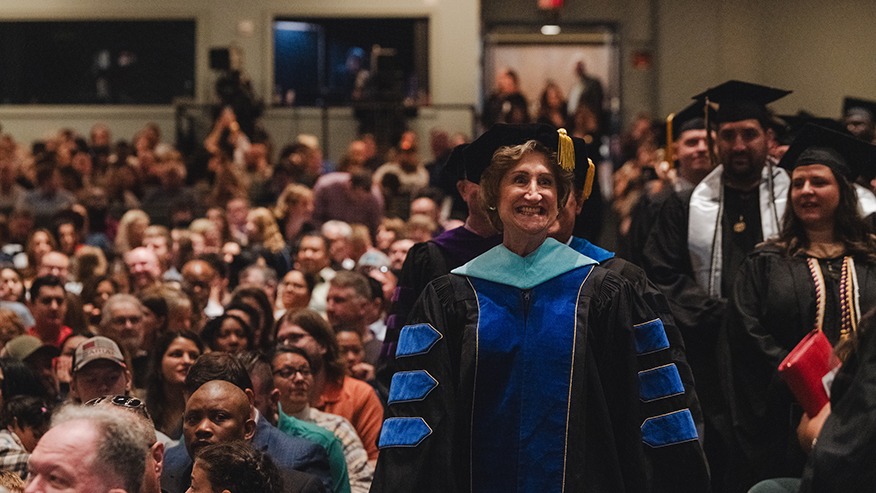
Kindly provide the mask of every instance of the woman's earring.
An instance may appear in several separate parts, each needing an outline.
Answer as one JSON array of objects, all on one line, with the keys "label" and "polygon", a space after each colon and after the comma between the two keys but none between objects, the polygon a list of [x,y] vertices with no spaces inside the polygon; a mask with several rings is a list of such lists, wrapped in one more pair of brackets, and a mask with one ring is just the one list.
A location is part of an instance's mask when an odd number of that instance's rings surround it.
[{"label": "woman's earring", "polygon": [[488,209],[492,211],[495,211],[496,209],[496,207],[494,206],[490,206]]}]

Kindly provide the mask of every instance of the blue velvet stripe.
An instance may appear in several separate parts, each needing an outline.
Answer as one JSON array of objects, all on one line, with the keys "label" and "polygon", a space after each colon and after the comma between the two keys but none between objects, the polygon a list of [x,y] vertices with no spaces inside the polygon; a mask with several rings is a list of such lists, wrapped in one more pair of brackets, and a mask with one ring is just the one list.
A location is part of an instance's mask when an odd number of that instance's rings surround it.
[{"label": "blue velvet stripe", "polygon": [[643,442],[648,445],[655,448],[682,442],[694,440],[698,437],[695,424],[689,409],[684,409],[675,412],[646,419],[641,427]]},{"label": "blue velvet stripe", "polygon": [[417,447],[421,442],[433,432],[423,418],[417,417],[412,417],[398,418],[387,418],[383,424],[378,444],[379,448],[394,447]]},{"label": "blue velvet stripe", "polygon": [[636,351],[638,355],[643,355],[669,348],[669,343],[662,322],[659,318],[652,321],[640,324],[634,326]]},{"label": "blue velvet stripe", "polygon": [[644,371],[639,372],[639,391],[641,400],[647,402],[679,394],[684,393],[684,387],[681,381],[679,373],[674,363]]},{"label": "blue velvet stripe", "polygon": [[521,290],[511,286],[474,278],[469,278],[477,294],[479,313],[477,359],[472,431],[472,483],[474,491],[561,491],[563,487],[567,424],[576,320],[577,294],[592,265],[575,269],[532,288],[528,305]]},{"label": "blue velvet stripe", "polygon": [[401,402],[419,401],[424,399],[434,388],[438,386],[438,381],[424,370],[396,372],[392,377],[388,400],[389,404]]},{"label": "blue velvet stripe", "polygon": [[443,336],[429,324],[405,325],[400,332],[399,339],[395,354],[396,358],[427,353]]}]

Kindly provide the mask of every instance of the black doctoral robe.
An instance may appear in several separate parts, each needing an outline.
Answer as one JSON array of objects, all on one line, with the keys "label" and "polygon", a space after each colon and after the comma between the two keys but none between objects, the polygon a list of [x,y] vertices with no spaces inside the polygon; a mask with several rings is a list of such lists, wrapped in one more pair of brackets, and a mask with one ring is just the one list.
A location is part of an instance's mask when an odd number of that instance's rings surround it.
[{"label": "black doctoral robe", "polygon": [[[721,373],[726,379],[724,387],[730,398],[734,432],[744,454],[733,475],[738,481],[738,491],[745,491],[759,480],[778,477],[800,477],[807,459],[797,440],[796,429],[803,412],[790,390],[778,374],[777,368],[788,353],[814,328],[817,308],[814,283],[805,257],[785,257],[777,244],[767,243],[757,248],[742,265],[738,274],[725,327],[726,340],[722,337],[722,366],[728,369]],[[838,274],[842,259],[820,261],[827,292],[823,331],[834,345],[839,339],[840,321]],[[876,305],[876,266],[861,259],[855,259],[862,314]]]},{"label": "black doctoral robe", "polygon": [[[708,473],[684,391],[663,325],[625,279],[600,267],[590,266],[573,270],[526,290],[467,276],[448,275],[428,284],[400,337],[398,364],[381,439],[381,451],[372,492],[560,491],[650,492],[655,491],[708,491]],[[563,424],[544,416],[559,411],[567,417],[565,433],[544,433]],[[553,378],[549,368],[572,358],[565,378]],[[529,341],[530,330],[545,334]],[[542,449],[535,445],[543,440],[553,443]]]},{"label": "black doctoral robe", "polygon": [[447,274],[454,269],[501,243],[502,235],[483,237],[463,227],[459,227],[445,232],[430,241],[414,244],[408,253],[398,280],[397,287],[393,295],[393,305],[386,321],[387,328],[376,371],[377,390],[385,400],[392,376],[395,372],[395,350],[400,330],[406,323],[411,310],[419,295],[430,281]]}]

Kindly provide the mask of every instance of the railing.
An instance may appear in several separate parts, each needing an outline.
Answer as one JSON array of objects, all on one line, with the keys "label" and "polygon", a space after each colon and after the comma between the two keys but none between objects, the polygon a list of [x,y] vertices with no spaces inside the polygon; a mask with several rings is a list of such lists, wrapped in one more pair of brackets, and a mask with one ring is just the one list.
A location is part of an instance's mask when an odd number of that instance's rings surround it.
[{"label": "railing", "polygon": [[[461,132],[471,137],[476,135],[478,116],[475,106],[466,104],[437,104],[419,107],[410,107],[384,103],[361,103],[354,106],[341,106],[325,105],[318,107],[270,107],[265,109],[261,118],[262,125],[271,137],[277,150],[300,134],[312,134],[318,137],[327,158],[336,162],[345,153],[349,144],[359,136],[365,115],[370,115],[374,128],[364,129],[375,133],[387,128],[402,128],[416,131],[420,135],[422,159],[429,159],[428,136],[432,128],[439,127],[448,132]],[[183,102],[175,105],[174,117],[177,143],[181,150],[190,150],[203,141],[212,129],[214,106]]]}]

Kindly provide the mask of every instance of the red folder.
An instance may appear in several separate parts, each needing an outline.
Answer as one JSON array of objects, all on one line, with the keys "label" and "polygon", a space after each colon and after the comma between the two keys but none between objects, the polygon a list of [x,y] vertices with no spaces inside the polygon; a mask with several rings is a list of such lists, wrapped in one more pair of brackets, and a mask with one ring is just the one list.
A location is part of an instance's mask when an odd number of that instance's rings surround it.
[{"label": "red folder", "polygon": [[829,373],[838,365],[838,361],[832,355],[833,349],[823,332],[814,329],[792,350],[779,366],[779,374],[787,384],[806,413],[811,417],[815,417],[824,406],[830,401],[823,379]]}]

